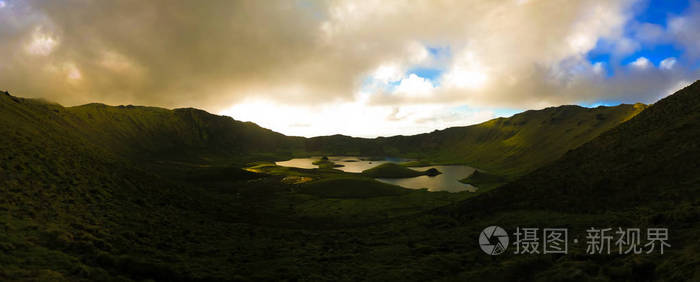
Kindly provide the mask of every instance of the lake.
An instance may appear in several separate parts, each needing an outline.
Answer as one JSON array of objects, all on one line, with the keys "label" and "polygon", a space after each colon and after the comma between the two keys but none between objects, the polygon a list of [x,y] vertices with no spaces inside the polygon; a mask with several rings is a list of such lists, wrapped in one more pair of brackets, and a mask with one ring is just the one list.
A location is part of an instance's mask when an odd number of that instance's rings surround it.
[{"label": "lake", "polygon": [[[415,189],[427,188],[430,191],[442,191],[455,192],[466,191],[475,192],[478,188],[458,181],[468,176],[476,169],[463,165],[443,165],[437,166],[412,167],[412,169],[423,171],[434,167],[443,173],[435,177],[421,176],[409,178],[391,179],[377,178],[378,181],[401,186],[406,188]],[[332,156],[328,159],[343,166],[335,168],[346,172],[359,173],[387,162],[399,163],[409,161],[409,159],[393,158],[386,158],[382,160],[370,160],[369,158],[346,156]],[[319,157],[313,157],[311,158],[297,158],[285,161],[275,162],[280,166],[293,167],[309,169],[318,168],[318,166],[311,164],[321,158]]]},{"label": "lake", "polygon": [[463,165],[449,165],[445,166],[410,167],[413,169],[423,171],[432,168],[434,168],[443,173],[434,177],[426,176],[421,176],[409,178],[392,178],[394,179],[377,178],[378,181],[401,186],[406,188],[417,189],[426,188],[430,191],[438,191],[459,192],[464,191],[475,192],[477,191],[477,187],[459,182],[459,180],[467,177],[472,174],[475,169],[471,167]]}]

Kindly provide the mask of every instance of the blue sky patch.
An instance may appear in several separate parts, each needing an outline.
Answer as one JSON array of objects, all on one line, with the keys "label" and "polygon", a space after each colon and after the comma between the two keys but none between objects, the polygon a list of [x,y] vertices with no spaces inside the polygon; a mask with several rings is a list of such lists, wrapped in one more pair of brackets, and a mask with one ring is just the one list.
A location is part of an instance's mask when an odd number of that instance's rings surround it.
[{"label": "blue sky patch", "polygon": [[685,0],[648,0],[642,12],[636,15],[635,20],[642,22],[657,24],[666,27],[667,19],[669,15],[678,15],[684,12],[689,6],[689,1]]},{"label": "blue sky patch", "polygon": [[671,57],[678,58],[682,55],[682,51],[673,45],[669,44],[663,44],[661,45],[651,46],[647,48],[644,48],[622,59],[621,63],[625,65],[635,61],[640,57],[644,57],[648,59],[655,65],[658,66],[661,61],[667,58]]},{"label": "blue sky patch", "polygon": [[608,107],[620,105],[622,103],[618,101],[606,100],[599,100],[601,101],[597,101],[589,103],[580,103],[581,106],[591,108],[595,108],[599,106],[604,106]]},{"label": "blue sky patch", "polygon": [[406,74],[408,75],[413,74],[423,78],[428,79],[434,82],[441,76],[444,71],[445,70],[434,68],[423,68],[419,67],[417,68],[409,69]]}]

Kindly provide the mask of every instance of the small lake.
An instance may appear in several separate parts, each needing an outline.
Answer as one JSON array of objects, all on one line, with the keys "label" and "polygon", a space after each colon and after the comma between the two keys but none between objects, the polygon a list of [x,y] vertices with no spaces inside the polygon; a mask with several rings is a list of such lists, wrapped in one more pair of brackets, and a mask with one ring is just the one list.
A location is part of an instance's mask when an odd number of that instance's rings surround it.
[{"label": "small lake", "polygon": [[[469,176],[475,169],[471,167],[463,165],[448,165],[446,166],[435,166],[411,167],[411,169],[422,171],[432,168],[438,169],[442,174],[433,177],[425,176],[421,176],[409,178],[391,179],[377,178],[378,181],[401,186],[406,188],[415,189],[419,189],[426,188],[430,191],[443,191],[454,192],[467,191],[474,192],[478,189],[472,185],[460,183],[459,180]],[[328,159],[338,164],[343,165],[343,167],[338,167],[335,169],[353,173],[359,173],[366,170],[388,162],[399,163],[410,161],[409,159],[389,158],[379,160],[360,157],[342,156],[332,156]],[[311,163],[320,159],[320,157],[313,157],[311,158],[297,158],[285,161],[275,162],[280,166],[293,167],[309,169],[319,168]]]},{"label": "small lake", "polygon": [[463,165],[450,165],[446,166],[437,166],[411,167],[411,169],[422,171],[432,168],[435,168],[443,174],[431,177],[429,176],[421,176],[409,178],[395,178],[391,179],[379,178],[376,180],[383,182],[401,186],[406,188],[417,189],[426,188],[430,191],[438,191],[459,192],[464,191],[475,192],[477,191],[477,187],[459,182],[459,180],[467,177],[472,174],[475,169],[471,167]]}]

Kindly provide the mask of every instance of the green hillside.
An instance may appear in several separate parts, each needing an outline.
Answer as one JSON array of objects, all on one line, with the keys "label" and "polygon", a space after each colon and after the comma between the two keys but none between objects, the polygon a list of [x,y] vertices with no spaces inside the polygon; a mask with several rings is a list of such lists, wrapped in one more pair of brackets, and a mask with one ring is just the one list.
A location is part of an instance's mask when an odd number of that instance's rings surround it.
[{"label": "green hillside", "polygon": [[191,108],[170,110],[152,107],[124,106],[108,106],[101,104],[88,104],[88,105],[66,108],[66,110],[82,120],[87,126],[79,129],[94,141],[133,158],[148,158],[182,160],[203,162],[226,159],[251,159],[250,156],[266,159],[279,154],[286,156],[301,147],[300,139],[286,136],[260,127],[255,124],[237,121],[229,117],[213,115],[203,111]]},{"label": "green hillside", "polygon": [[496,173],[516,177],[555,160],[571,149],[575,148],[608,130],[633,117],[647,107],[643,104],[623,105],[612,107],[583,108],[578,106],[562,106],[520,113],[508,118],[499,118],[475,125],[463,127],[455,127],[429,133],[410,136],[397,136],[385,138],[367,139],[347,137],[338,135],[312,138],[306,141],[306,150],[341,155],[353,154],[368,155],[381,155],[416,158],[439,164],[465,164],[492,171]]},{"label": "green hillside", "polygon": [[[541,168],[509,185],[503,187],[492,195],[502,197],[498,202],[509,207],[523,206],[532,207],[537,206],[560,210],[588,211],[592,212],[613,209],[633,208],[640,205],[667,203],[697,203],[700,195],[700,163],[696,160],[700,153],[700,83],[696,82],[673,95],[659,101],[635,117],[578,148],[571,151],[555,162]],[[514,196],[524,190],[528,190],[527,194]],[[546,197],[547,201],[534,201]]]}]

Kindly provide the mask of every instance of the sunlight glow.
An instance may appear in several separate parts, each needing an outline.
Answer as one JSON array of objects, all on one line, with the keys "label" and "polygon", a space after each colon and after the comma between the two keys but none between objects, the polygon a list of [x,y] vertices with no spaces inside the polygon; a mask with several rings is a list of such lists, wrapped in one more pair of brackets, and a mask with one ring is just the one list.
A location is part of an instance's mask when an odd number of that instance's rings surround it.
[{"label": "sunlight glow", "polygon": [[229,116],[237,120],[254,122],[263,127],[291,136],[303,136],[308,137],[339,134],[362,137],[390,136],[404,134],[416,134],[454,126],[462,126],[485,121],[495,117],[494,111],[486,110],[466,111],[460,110],[448,105],[412,105],[400,106],[378,105],[369,105],[362,99],[363,93],[358,93],[356,101],[350,102],[342,102],[319,105],[293,105],[279,104],[269,100],[252,100],[239,103],[218,113]]},{"label": "sunlight glow", "polygon": [[75,64],[71,63],[64,65],[64,68],[67,74],[67,78],[70,80],[79,80],[82,78],[82,74]]},{"label": "sunlight glow", "polygon": [[32,39],[26,47],[26,51],[31,54],[45,56],[50,54],[58,44],[58,41],[49,35],[44,33],[42,33],[40,29],[36,29],[32,37]]}]

